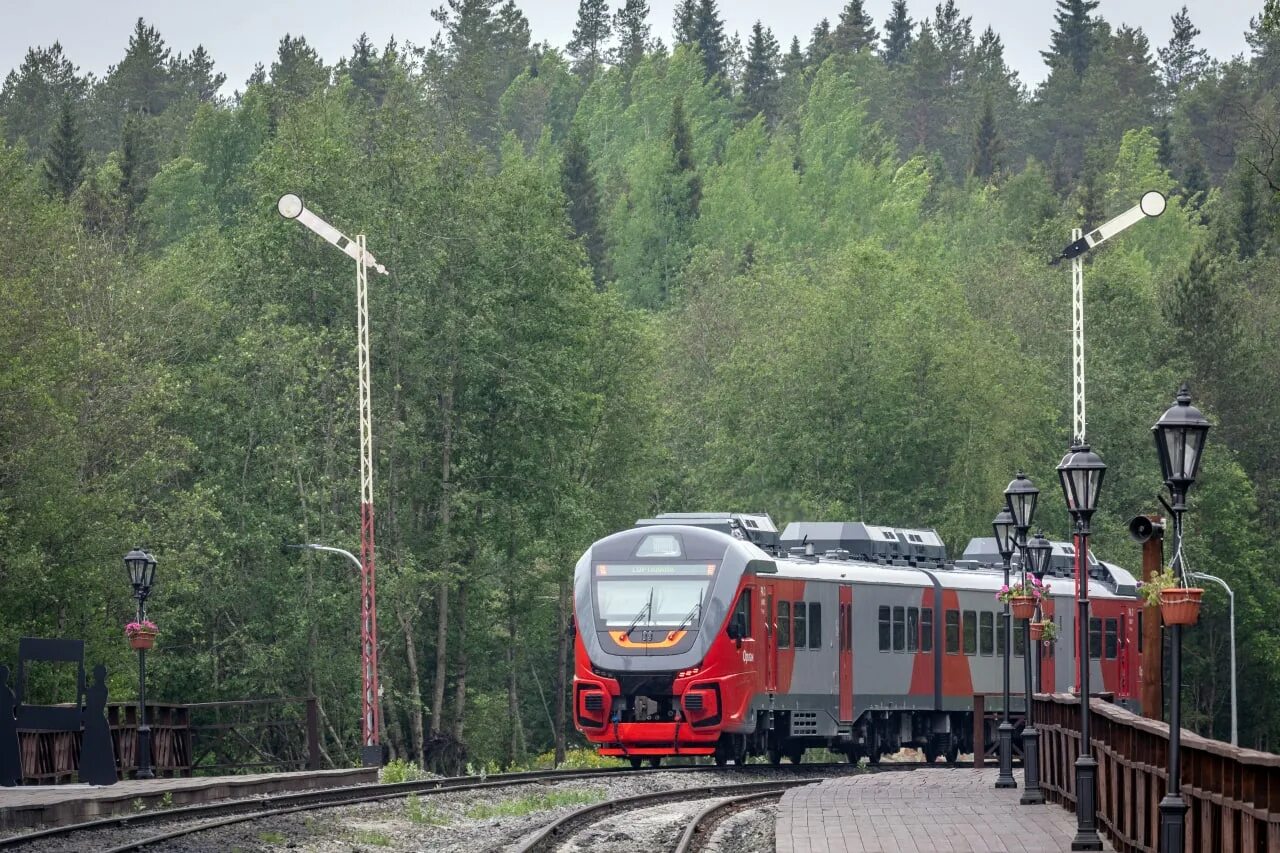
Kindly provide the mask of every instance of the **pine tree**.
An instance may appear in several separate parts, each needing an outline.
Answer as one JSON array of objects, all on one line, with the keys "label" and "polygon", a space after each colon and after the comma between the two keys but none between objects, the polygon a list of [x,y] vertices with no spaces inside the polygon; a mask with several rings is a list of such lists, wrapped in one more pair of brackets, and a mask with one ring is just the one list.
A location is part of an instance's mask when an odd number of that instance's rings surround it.
[{"label": "pine tree", "polygon": [[1175,95],[1202,75],[1210,60],[1206,50],[1195,47],[1195,40],[1202,32],[1191,23],[1187,7],[1183,5],[1180,12],[1171,17],[1173,31],[1168,46],[1157,50],[1166,88],[1171,95]]},{"label": "pine tree", "polygon": [[831,27],[828,19],[823,18],[812,30],[809,44],[806,51],[806,60],[809,67],[816,70],[831,54],[833,50]]},{"label": "pine tree", "polygon": [[606,52],[606,44],[611,33],[611,20],[608,7],[604,0],[579,0],[578,15],[572,38],[566,47],[567,53],[575,59],[574,71],[584,80],[592,81],[604,63]]},{"label": "pine tree", "polygon": [[1058,0],[1055,21],[1057,29],[1051,34],[1051,49],[1040,53],[1051,68],[1063,67],[1071,69],[1077,77],[1082,77],[1091,60],[1097,37],[1098,21],[1090,14],[1099,6],[1099,0]]},{"label": "pine tree", "polygon": [[188,58],[180,55],[173,62],[170,71],[177,94],[193,97],[200,102],[213,102],[226,79],[226,74],[215,73],[213,60],[202,45],[198,45]]},{"label": "pine tree", "polygon": [[883,52],[884,61],[891,66],[906,62],[909,48],[913,39],[914,22],[908,15],[906,0],[894,0],[890,17],[885,24],[885,36]]},{"label": "pine tree", "polygon": [[591,164],[588,150],[580,132],[575,129],[566,140],[561,173],[561,186],[568,202],[568,212],[574,235],[582,242],[592,268],[593,279],[598,290],[603,290],[606,281],[605,266],[606,262],[604,232],[600,219],[600,202],[598,190]]},{"label": "pine tree", "polygon": [[109,69],[104,83],[112,104],[124,115],[158,115],[167,107],[176,94],[171,75],[170,51],[155,28],[147,25],[142,18],[138,18],[133,32],[130,37],[125,57],[120,64]]},{"label": "pine tree", "polygon": [[779,46],[771,30],[764,27],[758,19],[753,25],[742,83],[740,101],[740,115],[748,120],[762,113],[770,127],[777,121]]},{"label": "pine tree", "polygon": [[1181,339],[1187,341],[1192,360],[1201,379],[1221,379],[1228,372],[1241,331],[1240,318],[1234,302],[1228,296],[1227,285],[1210,244],[1207,240],[1196,247],[1186,269],[1175,277],[1170,296],[1162,308],[1170,325],[1184,333]]},{"label": "pine tree", "polygon": [[865,12],[863,0],[849,0],[842,11],[832,37],[833,48],[836,53],[854,53],[863,49],[874,50],[879,37],[872,18]]},{"label": "pine tree", "polygon": [[673,46],[690,45],[697,43],[697,35],[695,27],[695,19],[697,14],[698,0],[679,0],[675,7],[673,14]]},{"label": "pine tree", "polygon": [[385,69],[379,59],[377,51],[364,32],[353,46],[353,53],[348,65],[348,74],[356,89],[368,95],[375,104],[381,104],[386,92]]},{"label": "pine tree", "polygon": [[305,99],[328,84],[329,72],[314,49],[309,45],[303,35],[296,38],[286,33],[279,43],[276,59],[270,69],[271,84],[281,97],[280,107]]},{"label": "pine tree", "polygon": [[1231,231],[1235,242],[1238,256],[1242,260],[1247,260],[1262,250],[1266,235],[1266,231],[1263,219],[1262,201],[1257,190],[1257,177],[1252,171],[1242,168],[1237,170],[1233,181],[1235,193],[1234,215],[1232,219]]},{"label": "pine tree", "polygon": [[614,30],[618,36],[618,44],[611,54],[613,60],[628,76],[652,46],[650,26],[647,21],[650,10],[647,0],[625,0],[624,5],[616,11],[614,18]]},{"label": "pine tree", "polygon": [[1000,159],[1003,146],[997,126],[991,97],[989,95],[984,98],[982,113],[975,136],[970,174],[986,183],[997,173],[1001,165]]},{"label": "pine tree", "polygon": [[119,192],[125,203],[127,221],[131,223],[135,221],[136,214],[145,199],[150,178],[155,174],[154,158],[151,144],[140,116],[131,115],[126,120],[122,131]]},{"label": "pine tree", "polygon": [[62,105],[68,101],[81,104],[88,90],[88,79],[78,73],[79,69],[64,56],[61,45],[56,42],[49,48],[33,48],[28,50],[20,67],[8,74],[0,91],[0,122],[6,138],[11,141],[26,140],[28,154],[34,157],[47,150],[59,118]]},{"label": "pine tree", "polygon": [[43,175],[50,192],[66,200],[70,198],[79,184],[85,161],[80,132],[72,103],[68,100],[63,103],[60,116],[43,163]]},{"label": "pine tree", "polygon": [[724,23],[719,14],[716,0],[699,0],[693,19],[693,28],[694,40],[701,52],[705,69],[705,79],[710,80],[718,76],[724,76],[727,70],[726,61],[727,48],[724,32]]},{"label": "pine tree", "polygon": [[962,17],[954,0],[947,0],[936,7],[933,23],[933,33],[944,68],[943,84],[953,86],[960,83],[963,76],[963,71],[973,47],[972,24],[972,17]]}]

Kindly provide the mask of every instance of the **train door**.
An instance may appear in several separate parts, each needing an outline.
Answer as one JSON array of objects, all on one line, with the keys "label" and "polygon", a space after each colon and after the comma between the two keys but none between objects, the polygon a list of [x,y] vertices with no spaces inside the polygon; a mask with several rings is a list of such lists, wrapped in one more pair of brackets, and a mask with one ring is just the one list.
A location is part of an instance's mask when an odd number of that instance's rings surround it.
[{"label": "train door", "polygon": [[776,608],[775,595],[772,589],[762,585],[759,589],[761,600],[763,604],[763,620],[765,628],[765,690],[770,693],[777,693],[777,669],[778,665]]},{"label": "train door", "polygon": [[839,699],[839,719],[844,722],[852,722],[853,712],[852,594],[852,587],[848,585],[840,585],[839,590],[838,624],[837,628]]}]

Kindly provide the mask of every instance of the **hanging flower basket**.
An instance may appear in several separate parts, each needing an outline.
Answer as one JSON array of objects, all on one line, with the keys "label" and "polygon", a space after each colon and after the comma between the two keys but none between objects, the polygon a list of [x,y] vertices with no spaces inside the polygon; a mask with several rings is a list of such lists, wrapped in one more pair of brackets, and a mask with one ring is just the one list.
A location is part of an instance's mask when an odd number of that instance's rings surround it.
[{"label": "hanging flower basket", "polygon": [[1160,608],[1162,617],[1166,625],[1193,625],[1197,623],[1201,606],[1201,600],[1204,590],[1200,588],[1194,588],[1172,587],[1161,590]]},{"label": "hanging flower basket", "polygon": [[1037,596],[1018,596],[1014,595],[1009,600],[1011,611],[1013,618],[1020,620],[1025,620],[1033,618],[1035,611],[1037,600]]},{"label": "hanging flower basket", "polygon": [[1029,627],[1030,631],[1030,638],[1033,642],[1037,642],[1041,640],[1044,634],[1045,624],[1044,622],[1031,622]]},{"label": "hanging flower basket", "polygon": [[158,632],[157,626],[149,620],[144,620],[140,622],[130,622],[125,627],[125,634],[133,650],[146,650],[152,648]]}]

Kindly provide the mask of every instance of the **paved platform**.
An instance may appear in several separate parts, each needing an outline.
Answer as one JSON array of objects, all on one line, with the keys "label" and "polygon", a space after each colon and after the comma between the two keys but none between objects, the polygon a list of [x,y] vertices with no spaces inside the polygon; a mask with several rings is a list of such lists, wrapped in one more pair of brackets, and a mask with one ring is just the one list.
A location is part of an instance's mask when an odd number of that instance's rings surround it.
[{"label": "paved platform", "polygon": [[[835,778],[816,785],[789,790],[780,802],[775,832],[776,853],[932,853],[944,851],[979,851],[983,852],[1068,851],[1075,831],[1075,815],[1056,805],[1019,806],[1020,789],[997,790],[992,787],[998,772],[995,768],[975,769],[937,767]],[[1021,771],[1014,771],[1021,787]],[[1104,851],[1113,850],[1104,840]]]},{"label": "paved platform", "polygon": [[0,788],[0,830],[11,831],[39,826],[62,825],[139,811],[139,806],[147,810],[227,799],[236,799],[286,791],[300,791],[376,782],[377,768],[354,768],[316,771],[122,781],[110,786],[94,786],[78,784]]}]

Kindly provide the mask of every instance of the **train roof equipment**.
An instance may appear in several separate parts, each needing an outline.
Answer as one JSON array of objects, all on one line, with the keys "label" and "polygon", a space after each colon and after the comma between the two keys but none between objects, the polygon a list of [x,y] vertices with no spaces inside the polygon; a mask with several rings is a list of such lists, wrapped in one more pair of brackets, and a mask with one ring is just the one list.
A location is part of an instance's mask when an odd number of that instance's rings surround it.
[{"label": "train roof equipment", "polygon": [[[1136,596],[1137,580],[1131,573],[1115,564],[1099,560],[1093,551],[1089,551],[1089,576],[1109,588],[1118,595]],[[1045,577],[1073,578],[1075,571],[1075,547],[1073,543],[1062,541],[1051,541],[1052,549],[1049,568]],[[999,565],[1001,561],[994,537],[974,537],[968,544],[962,557],[962,561],[976,561],[983,564]],[[1013,563],[1019,564],[1016,555]]]},{"label": "train roof equipment", "polygon": [[778,529],[768,513],[755,512],[749,513],[719,512],[672,512],[660,514],[652,518],[637,519],[635,527],[679,525],[715,530],[750,542],[767,551],[774,551],[778,546]]},{"label": "train roof equipment", "polygon": [[834,558],[851,558],[888,565],[908,566],[920,564],[942,566],[946,560],[945,546],[936,530],[904,528],[868,524],[861,522],[820,522],[791,522],[782,532],[778,545],[785,553],[816,554]]}]

